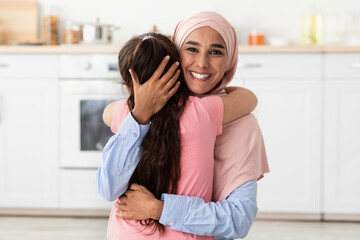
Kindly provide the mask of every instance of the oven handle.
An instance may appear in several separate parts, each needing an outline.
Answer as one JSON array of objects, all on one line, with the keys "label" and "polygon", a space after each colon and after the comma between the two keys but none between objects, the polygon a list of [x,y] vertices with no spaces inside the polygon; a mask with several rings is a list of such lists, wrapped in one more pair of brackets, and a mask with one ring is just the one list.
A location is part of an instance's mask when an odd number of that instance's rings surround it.
[{"label": "oven handle", "polygon": [[88,89],[73,87],[66,87],[61,90],[62,93],[69,94],[86,95],[91,95],[89,94],[96,95],[113,94],[117,94],[118,92],[118,91],[106,89],[88,88]]}]

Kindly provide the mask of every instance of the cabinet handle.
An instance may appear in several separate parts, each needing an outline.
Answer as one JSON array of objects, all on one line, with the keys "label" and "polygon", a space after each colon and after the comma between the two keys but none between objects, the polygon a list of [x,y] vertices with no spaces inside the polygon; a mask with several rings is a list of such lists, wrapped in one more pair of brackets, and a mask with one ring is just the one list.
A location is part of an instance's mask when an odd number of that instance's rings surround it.
[{"label": "cabinet handle", "polygon": [[89,62],[86,63],[86,65],[85,63],[83,68],[86,70],[90,70],[92,67],[91,63]]},{"label": "cabinet handle", "polygon": [[115,72],[119,71],[119,68],[118,63],[109,63],[108,66],[108,70],[111,71],[117,71]]},{"label": "cabinet handle", "polygon": [[2,124],[3,112],[3,108],[2,103],[3,105],[3,98],[2,100],[3,96],[0,92],[0,124]]},{"label": "cabinet handle", "polygon": [[2,63],[0,63],[0,68],[8,68],[9,66],[9,65]]},{"label": "cabinet handle", "polygon": [[258,63],[238,63],[237,69],[252,68],[262,68],[262,64]]},{"label": "cabinet handle", "polygon": [[360,69],[360,63],[352,63],[351,62],[350,67],[356,69]]}]

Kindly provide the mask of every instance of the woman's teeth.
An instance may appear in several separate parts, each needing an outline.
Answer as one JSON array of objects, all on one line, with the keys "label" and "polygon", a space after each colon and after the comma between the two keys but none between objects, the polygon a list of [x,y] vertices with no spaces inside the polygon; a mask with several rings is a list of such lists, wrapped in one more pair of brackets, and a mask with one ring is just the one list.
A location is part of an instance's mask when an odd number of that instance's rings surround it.
[{"label": "woman's teeth", "polygon": [[190,72],[192,76],[198,79],[203,79],[207,78],[212,74],[199,74],[194,72]]}]

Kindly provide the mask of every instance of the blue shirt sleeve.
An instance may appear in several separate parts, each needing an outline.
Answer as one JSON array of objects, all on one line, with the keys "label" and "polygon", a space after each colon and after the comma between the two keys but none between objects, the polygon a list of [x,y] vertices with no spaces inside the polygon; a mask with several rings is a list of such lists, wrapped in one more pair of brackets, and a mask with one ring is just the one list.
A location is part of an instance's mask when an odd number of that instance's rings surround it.
[{"label": "blue shirt sleeve", "polygon": [[162,194],[162,198],[164,205],[160,221],[164,225],[176,230],[198,235],[211,236],[219,236],[215,239],[225,239],[244,238],[248,233],[258,211],[256,200],[257,190],[257,181],[253,180],[245,183],[230,194],[227,199],[221,202],[210,202],[206,203],[203,199],[197,197],[193,197],[169,194]]},{"label": "blue shirt sleeve", "polygon": [[150,128],[150,123],[147,125],[139,125],[130,112],[122,123],[116,134],[110,138],[103,150],[101,163],[98,169],[96,176],[97,189],[101,196],[107,200],[112,201],[119,197],[127,190],[129,181],[140,160],[141,154],[141,144],[143,140]]}]

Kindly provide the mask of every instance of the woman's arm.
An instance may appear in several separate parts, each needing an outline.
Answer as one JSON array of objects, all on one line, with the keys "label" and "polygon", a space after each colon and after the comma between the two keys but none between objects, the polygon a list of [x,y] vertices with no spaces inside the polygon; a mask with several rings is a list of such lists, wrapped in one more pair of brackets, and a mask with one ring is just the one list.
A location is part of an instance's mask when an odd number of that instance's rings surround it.
[{"label": "woman's arm", "polygon": [[257,104],[257,99],[256,95],[249,90],[245,88],[237,87],[228,87],[224,89],[228,95],[221,96],[224,105],[224,109],[223,124],[225,124],[235,120],[243,116],[248,114],[254,110]]},{"label": "woman's arm", "polygon": [[224,200],[220,202],[210,202],[206,203],[203,199],[197,197],[193,197],[169,194],[162,194],[163,202],[152,197],[146,188],[137,186],[131,190],[127,191],[125,195],[121,197],[121,201],[127,205],[116,205],[118,209],[127,212],[126,214],[117,213],[118,216],[124,219],[133,219],[144,220],[150,218],[159,220],[164,225],[176,230],[198,235],[211,236],[220,236],[226,238],[244,238],[247,234],[256,216],[258,210],[256,202],[257,188],[257,183],[255,179],[244,184],[236,189]]}]

